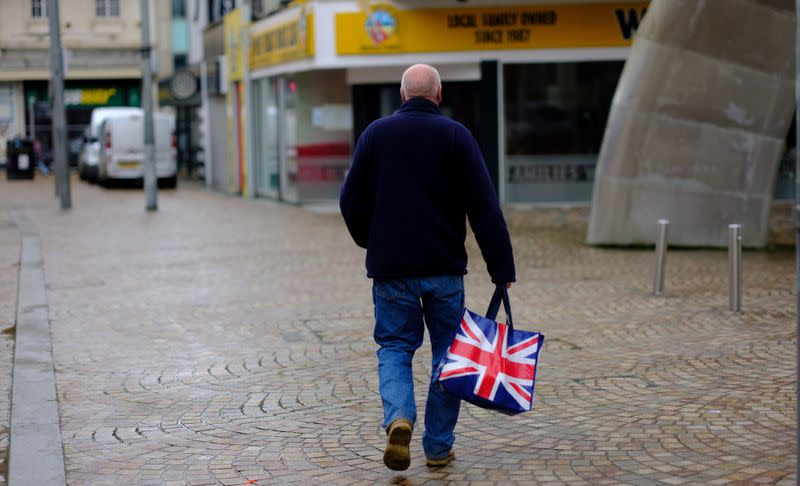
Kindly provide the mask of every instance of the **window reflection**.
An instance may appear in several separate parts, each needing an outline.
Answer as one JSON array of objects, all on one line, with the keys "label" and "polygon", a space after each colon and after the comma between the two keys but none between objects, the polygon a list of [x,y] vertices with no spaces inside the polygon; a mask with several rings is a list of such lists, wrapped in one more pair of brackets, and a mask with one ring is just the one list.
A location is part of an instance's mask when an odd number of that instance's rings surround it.
[{"label": "window reflection", "polygon": [[504,65],[506,129],[506,197],[509,202],[568,201],[590,201],[596,163],[610,106],[624,62],[608,62],[552,63],[512,65]]}]

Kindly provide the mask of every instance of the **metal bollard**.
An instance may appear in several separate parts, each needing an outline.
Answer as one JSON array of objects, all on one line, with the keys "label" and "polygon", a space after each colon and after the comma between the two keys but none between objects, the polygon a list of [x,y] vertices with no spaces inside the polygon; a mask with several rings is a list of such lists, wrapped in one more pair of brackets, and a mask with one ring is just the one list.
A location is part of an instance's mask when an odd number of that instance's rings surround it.
[{"label": "metal bollard", "polygon": [[742,249],[741,244],[741,225],[737,224],[729,224],[729,256],[730,286],[729,290],[730,296],[730,310],[737,312],[741,312],[741,253]]},{"label": "metal bollard", "polygon": [[667,247],[667,237],[669,221],[664,219],[658,220],[658,235],[656,243],[656,263],[654,279],[654,295],[659,296],[663,294],[665,274],[665,263]]}]

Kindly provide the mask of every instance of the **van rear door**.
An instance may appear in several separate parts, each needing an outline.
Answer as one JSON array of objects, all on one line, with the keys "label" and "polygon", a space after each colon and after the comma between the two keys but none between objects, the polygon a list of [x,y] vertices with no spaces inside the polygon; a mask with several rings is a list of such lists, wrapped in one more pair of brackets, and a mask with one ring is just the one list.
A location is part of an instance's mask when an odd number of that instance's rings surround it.
[{"label": "van rear door", "polygon": [[130,115],[114,116],[108,120],[109,130],[111,137],[113,151],[112,157],[117,167],[121,169],[136,169],[140,167],[144,158],[144,141],[143,118],[140,114],[128,114]]},{"label": "van rear door", "polygon": [[137,114],[130,114],[132,115],[117,116],[111,119],[111,134],[113,142],[114,151],[121,154],[125,154],[144,153],[144,143],[143,117]]},{"label": "van rear door", "polygon": [[174,117],[165,113],[154,113],[155,150],[156,154],[168,155],[174,147],[173,145],[174,129]]}]

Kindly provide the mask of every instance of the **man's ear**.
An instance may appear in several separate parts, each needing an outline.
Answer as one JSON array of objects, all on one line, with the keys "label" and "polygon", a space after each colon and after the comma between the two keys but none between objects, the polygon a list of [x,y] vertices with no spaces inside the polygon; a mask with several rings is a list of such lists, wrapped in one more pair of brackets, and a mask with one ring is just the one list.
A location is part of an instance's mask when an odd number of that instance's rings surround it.
[{"label": "man's ear", "polygon": [[438,105],[441,103],[442,99],[442,89],[441,85],[440,85],[437,91],[436,100],[436,104]]},{"label": "man's ear", "polygon": [[404,103],[407,101],[402,89],[400,89],[400,94],[401,102]]}]

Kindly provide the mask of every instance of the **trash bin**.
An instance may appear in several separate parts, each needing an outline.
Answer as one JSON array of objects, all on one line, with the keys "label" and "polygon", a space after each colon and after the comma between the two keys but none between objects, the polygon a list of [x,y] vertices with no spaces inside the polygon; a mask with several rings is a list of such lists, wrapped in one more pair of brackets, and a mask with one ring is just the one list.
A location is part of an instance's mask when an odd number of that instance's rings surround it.
[{"label": "trash bin", "polygon": [[6,144],[6,174],[8,180],[19,179],[33,179],[36,166],[36,161],[33,141],[20,138],[8,140]]}]

